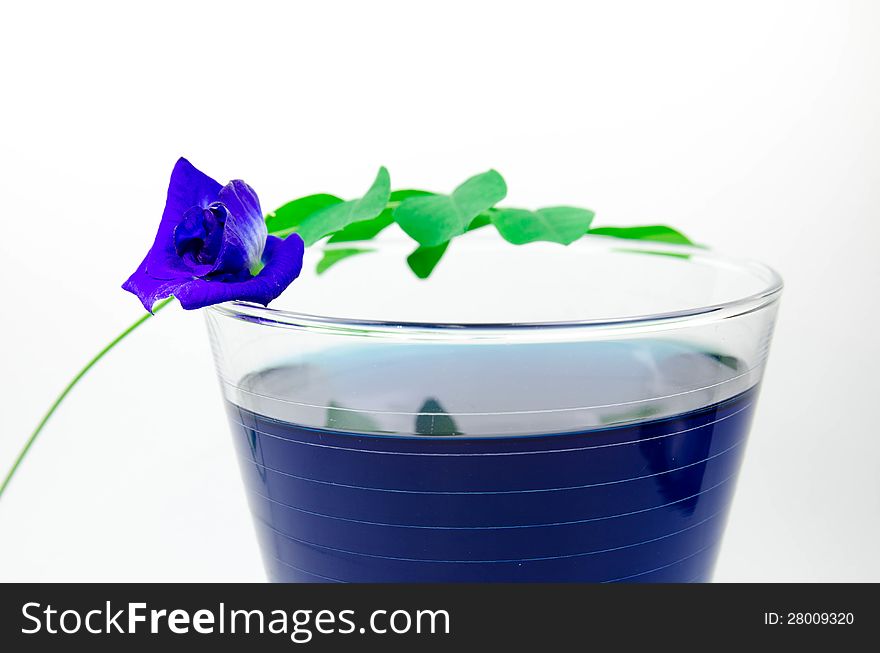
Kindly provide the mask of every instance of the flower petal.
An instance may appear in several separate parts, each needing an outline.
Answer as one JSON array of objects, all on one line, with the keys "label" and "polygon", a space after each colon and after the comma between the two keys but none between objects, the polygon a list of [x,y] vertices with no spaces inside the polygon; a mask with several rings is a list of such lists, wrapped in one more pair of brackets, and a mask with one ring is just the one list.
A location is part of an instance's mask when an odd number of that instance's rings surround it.
[{"label": "flower petal", "polygon": [[217,199],[222,188],[220,184],[200,171],[184,158],[180,158],[175,165],[170,179],[165,207],[155,240],[144,262],[145,270],[155,279],[174,280],[191,273],[176,252],[174,241],[174,229],[181,221],[186,210],[195,206],[204,208]]},{"label": "flower petal", "polygon": [[177,298],[184,309],[191,310],[228,301],[248,301],[264,305],[276,298],[298,277],[302,269],[304,246],[302,238],[295,233],[283,240],[270,235],[267,240],[263,257],[265,266],[256,276],[242,281],[226,281],[203,279],[197,279],[184,283],[173,293]]},{"label": "flower petal", "polygon": [[145,259],[138,268],[122,286],[123,289],[136,295],[147,311],[152,313],[152,309],[156,302],[173,294],[183,285],[192,281],[191,276],[169,280],[157,279],[147,273],[147,259]]},{"label": "flower petal", "polygon": [[257,195],[249,185],[240,180],[233,180],[219,190],[219,200],[228,210],[223,237],[223,243],[211,273],[230,273],[234,274],[251,269],[261,260],[268,233],[266,225]]}]

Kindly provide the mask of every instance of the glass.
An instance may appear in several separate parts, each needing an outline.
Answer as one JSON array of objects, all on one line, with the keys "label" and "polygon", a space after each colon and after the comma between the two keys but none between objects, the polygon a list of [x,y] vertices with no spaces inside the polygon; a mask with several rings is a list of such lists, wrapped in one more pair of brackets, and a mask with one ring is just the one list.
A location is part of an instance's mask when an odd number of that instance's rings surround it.
[{"label": "glass", "polygon": [[693,248],[590,236],[568,247],[546,244],[513,247],[485,234],[470,234],[454,244],[429,281],[415,279],[403,266],[410,247],[391,238],[316,277],[310,258],[305,273],[279,300],[279,309],[234,302],[206,310],[209,333],[245,487],[269,578],[289,582],[698,582],[710,579],[733,493],[766,360],[782,285],[779,275],[765,266]]}]

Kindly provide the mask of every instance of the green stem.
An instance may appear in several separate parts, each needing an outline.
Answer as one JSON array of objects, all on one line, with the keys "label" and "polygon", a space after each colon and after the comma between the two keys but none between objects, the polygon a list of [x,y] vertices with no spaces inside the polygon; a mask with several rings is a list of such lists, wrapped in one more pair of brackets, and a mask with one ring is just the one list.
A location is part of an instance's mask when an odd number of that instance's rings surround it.
[{"label": "green stem", "polygon": [[52,404],[30,436],[7,474],[0,488],[0,498],[12,479],[18,468],[41,432],[52,416],[70,392],[92,367],[125,338],[153,315],[170,303],[173,299],[169,298],[158,303],[154,308],[152,313],[145,314],[121,333],[92,358],[71,380]]}]

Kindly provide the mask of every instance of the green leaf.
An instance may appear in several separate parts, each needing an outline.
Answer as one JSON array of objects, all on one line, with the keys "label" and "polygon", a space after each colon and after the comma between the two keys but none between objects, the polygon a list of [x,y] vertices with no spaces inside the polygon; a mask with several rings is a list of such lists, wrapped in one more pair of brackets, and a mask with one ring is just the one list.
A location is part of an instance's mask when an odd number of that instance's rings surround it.
[{"label": "green leaf", "polygon": [[468,232],[488,226],[491,222],[490,213],[482,213],[472,220],[468,226],[466,231]]},{"label": "green leaf", "polygon": [[[421,246],[419,247],[407,257],[407,263],[416,276],[421,279],[426,279],[430,276],[449,246],[449,241],[431,247]],[[492,223],[488,213],[483,213],[473,219],[465,231],[469,232],[486,226]]]},{"label": "green leaf", "polygon": [[461,434],[455,421],[445,410],[441,404],[435,399],[429,398],[423,404],[419,411],[415,425],[415,433],[420,435],[441,436],[452,436]]},{"label": "green leaf", "polygon": [[451,195],[437,195],[413,197],[406,199],[394,210],[393,217],[403,230],[421,245],[430,247],[439,245],[465,232],[473,219],[496,204],[506,196],[507,189],[504,181],[500,174],[493,170],[472,177],[456,188]]},{"label": "green leaf", "polygon": [[[336,233],[329,239],[327,243],[353,242],[371,240],[393,223],[393,207],[389,206],[378,216],[372,219],[353,223]],[[389,196],[389,204],[393,205],[411,197],[429,196],[434,194],[428,191],[414,189],[392,190]]]},{"label": "green leaf", "polygon": [[588,234],[609,236],[624,239],[644,240],[686,245],[696,245],[682,233],[670,227],[663,225],[648,225],[646,226],[622,227],[602,227],[589,229]]},{"label": "green leaf", "polygon": [[360,221],[367,220],[377,217],[385,208],[390,196],[390,178],[386,168],[381,167],[371,187],[362,198],[328,206],[310,215],[301,221],[295,230],[303,239],[306,246],[310,246],[325,236],[341,230],[350,224]]},{"label": "green leaf", "polygon": [[280,237],[285,237],[294,231],[295,227],[301,223],[305,218],[316,212],[329,206],[344,202],[341,198],[328,194],[314,194],[297,199],[285,204],[266,216],[266,224],[269,233]]},{"label": "green leaf", "polygon": [[519,245],[537,241],[548,241],[567,245],[583,236],[589,228],[595,212],[585,209],[563,206],[538,209],[534,211],[519,209],[495,209],[489,216],[504,239],[513,244]]},{"label": "green leaf", "polygon": [[706,352],[706,355],[716,360],[720,363],[735,371],[736,371],[744,367],[744,362],[734,356],[722,354]]},{"label": "green leaf", "polygon": [[400,202],[411,197],[418,197],[435,195],[435,193],[429,191],[416,189],[403,189],[390,192],[389,202]]},{"label": "green leaf", "polygon": [[644,420],[654,416],[661,412],[659,408],[650,406],[643,406],[598,416],[600,424],[612,424],[640,420]]},{"label": "green leaf", "polygon": [[439,245],[430,247],[422,246],[419,247],[407,257],[407,263],[416,276],[421,279],[427,279],[431,274],[438,263],[444,254],[449,244],[448,241]]},{"label": "green leaf", "polygon": [[349,225],[340,231],[336,232],[327,242],[332,243],[360,241],[364,241],[372,239],[388,226],[393,223],[392,209],[385,209],[380,215],[372,219],[356,222]]},{"label": "green leaf", "polygon": [[352,432],[382,432],[381,428],[372,416],[361,411],[356,411],[347,409],[331,400],[327,410],[327,416],[326,427],[331,429]]},{"label": "green leaf", "polygon": [[338,249],[326,250],[322,258],[317,265],[316,270],[317,274],[322,274],[339,262],[356,255],[370,252],[375,250],[368,248],[346,248],[344,249]]}]

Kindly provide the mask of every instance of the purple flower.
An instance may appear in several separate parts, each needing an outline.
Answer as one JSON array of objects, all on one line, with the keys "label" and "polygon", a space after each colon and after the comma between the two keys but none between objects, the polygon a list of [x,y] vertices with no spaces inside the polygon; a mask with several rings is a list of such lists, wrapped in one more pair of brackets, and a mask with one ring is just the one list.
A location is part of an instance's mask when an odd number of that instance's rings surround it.
[{"label": "purple flower", "polygon": [[[154,243],[144,260],[122,287],[137,296],[149,312],[159,299],[174,295],[185,309],[195,309],[231,300],[249,301],[265,305],[280,295],[301,272],[304,247],[303,241],[296,233],[283,240],[268,234],[257,195],[244,181],[234,180],[223,186],[198,170],[186,159],[180,158],[172,171],[165,208]],[[251,273],[261,262],[265,265],[255,276]]]}]

